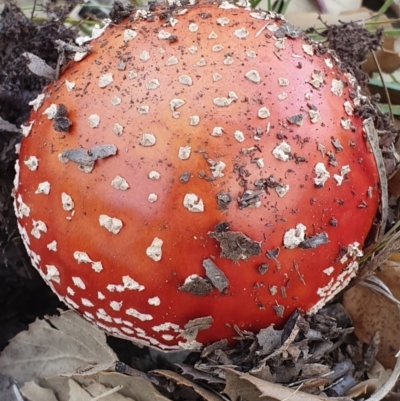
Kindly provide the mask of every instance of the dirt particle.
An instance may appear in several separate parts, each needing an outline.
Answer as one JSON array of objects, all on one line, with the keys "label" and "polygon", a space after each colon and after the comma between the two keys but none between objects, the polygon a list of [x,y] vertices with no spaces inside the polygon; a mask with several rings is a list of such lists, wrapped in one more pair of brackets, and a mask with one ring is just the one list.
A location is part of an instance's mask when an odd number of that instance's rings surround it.
[{"label": "dirt particle", "polygon": [[222,293],[224,292],[229,285],[229,282],[225,275],[211,259],[204,259],[202,264],[206,272],[206,276],[211,283],[216,288]]},{"label": "dirt particle", "polygon": [[220,256],[224,258],[230,259],[236,262],[240,260],[246,260],[252,256],[256,256],[260,255],[261,251],[261,242],[254,241],[244,234],[240,232],[227,231],[221,232],[218,231],[216,226],[214,231],[208,232],[208,234],[211,238],[215,239],[220,243],[221,251]]},{"label": "dirt particle", "polygon": [[178,287],[178,290],[194,295],[201,296],[208,295],[213,289],[212,284],[207,280],[197,275],[193,274],[186,278],[185,282],[182,286]]}]

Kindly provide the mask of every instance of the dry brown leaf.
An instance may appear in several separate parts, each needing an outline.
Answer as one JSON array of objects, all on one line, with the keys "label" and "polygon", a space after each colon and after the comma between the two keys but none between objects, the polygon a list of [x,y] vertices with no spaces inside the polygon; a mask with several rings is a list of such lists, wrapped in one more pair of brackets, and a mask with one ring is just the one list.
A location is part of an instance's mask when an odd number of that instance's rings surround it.
[{"label": "dry brown leaf", "polygon": [[[355,334],[360,341],[365,343],[369,343],[376,332],[379,331],[381,340],[380,350],[377,355],[377,360],[386,368],[392,369],[394,367],[396,360],[395,356],[400,348],[400,314],[399,307],[392,301],[385,296],[359,284],[344,293],[343,301],[343,305],[353,320]],[[380,272],[376,272],[376,277],[381,279],[389,288],[392,292],[399,293],[399,289],[395,289],[400,279],[400,267],[399,263],[389,261],[383,264]]]},{"label": "dry brown leaf", "polygon": [[[223,392],[225,394],[232,400],[242,399],[248,401],[280,401],[284,400],[297,401],[327,401],[326,397],[320,397],[284,387],[278,384],[270,383],[252,376],[246,373],[242,373],[229,369],[225,369],[226,377],[226,386]],[[336,398],[329,398],[330,401],[334,401]],[[344,401],[345,397],[340,399]]]},{"label": "dry brown leaf", "polygon": [[396,299],[400,300],[400,254],[393,254],[390,259],[385,262],[380,269],[375,272],[376,276],[386,284],[389,288]]},{"label": "dry brown leaf", "polygon": [[92,401],[93,399],[90,394],[86,391],[77,383],[73,380],[68,378],[69,390],[70,388],[68,401]]},{"label": "dry brown leaf", "polygon": [[79,367],[89,364],[106,363],[116,361],[117,357],[106,343],[106,336],[98,328],[86,321],[74,312],[69,311],[62,314],[48,319],[50,323],[59,329],[53,328],[46,320],[37,320],[29,326],[29,330],[20,333],[13,339],[0,356],[0,373],[6,373],[22,384],[37,378],[75,371]]},{"label": "dry brown leaf", "polygon": [[[89,386],[93,383],[99,383],[109,389],[115,388],[119,386],[123,386],[117,393],[135,401],[170,401],[168,399],[159,393],[157,389],[147,380],[141,378],[129,376],[114,372],[101,372],[91,376],[72,376],[72,378],[76,383],[85,388]],[[58,401],[69,401],[69,394],[70,390],[67,377],[52,376],[52,377],[37,379],[40,386],[53,390],[58,395]]]},{"label": "dry brown leaf", "polygon": [[154,370],[150,373],[159,375],[165,378],[174,382],[179,386],[182,386],[190,388],[205,401],[220,401],[223,399],[216,394],[206,389],[187,379],[181,375],[172,371],[166,370]]},{"label": "dry brown leaf", "polygon": [[32,381],[24,384],[20,390],[23,396],[29,401],[58,401],[57,398],[52,390],[44,388],[39,385],[36,382]]}]

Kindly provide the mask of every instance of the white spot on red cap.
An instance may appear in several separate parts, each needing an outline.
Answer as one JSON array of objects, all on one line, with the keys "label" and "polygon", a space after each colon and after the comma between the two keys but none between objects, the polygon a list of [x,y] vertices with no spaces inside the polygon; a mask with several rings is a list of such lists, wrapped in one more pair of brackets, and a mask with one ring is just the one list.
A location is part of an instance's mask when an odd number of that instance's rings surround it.
[{"label": "white spot on red cap", "polygon": [[57,250],[57,241],[53,240],[53,241],[47,244],[47,249],[50,251],[56,252]]},{"label": "white spot on red cap", "polygon": [[39,109],[42,104],[45,97],[45,94],[39,94],[36,98],[29,102],[29,105],[34,107],[33,108],[36,112]]},{"label": "white spot on red cap", "polygon": [[97,318],[103,320],[107,322],[112,323],[112,319],[110,315],[102,308],[99,308],[96,313]]},{"label": "white spot on red cap", "polygon": [[87,289],[85,284],[81,278],[76,276],[74,276],[73,275],[72,280],[75,286],[83,290]]},{"label": "white spot on red cap", "polygon": [[146,288],[144,286],[139,284],[137,281],[126,275],[122,277],[122,284],[108,284],[106,288],[107,288],[108,291],[113,292],[124,292],[125,290],[136,291],[142,291]]},{"label": "white spot on red cap", "polygon": [[134,308],[130,308],[125,311],[125,313],[128,315],[136,318],[142,321],[148,321],[153,320],[153,316],[149,314],[145,314],[141,313],[135,309]]},{"label": "white spot on red cap", "polygon": [[39,221],[32,220],[32,223],[33,227],[31,231],[31,235],[36,238],[39,239],[41,238],[41,234],[47,232],[47,228],[46,224],[42,221],[38,220]]},{"label": "white spot on red cap", "polygon": [[144,115],[149,113],[150,111],[150,107],[147,105],[142,105],[137,108],[137,110],[140,115]]},{"label": "white spot on red cap", "polygon": [[149,90],[153,90],[157,89],[160,85],[160,84],[159,80],[155,78],[156,79],[151,79],[150,81],[146,83],[146,88]]},{"label": "white spot on red cap", "polygon": [[167,61],[165,65],[168,66],[170,66],[175,65],[179,63],[179,61],[176,56],[171,56]]},{"label": "white spot on red cap", "polygon": [[168,334],[163,334],[162,337],[165,341],[171,341],[175,339],[175,336]]},{"label": "white spot on red cap", "polygon": [[196,194],[190,193],[189,193],[185,195],[183,202],[184,207],[188,209],[190,212],[194,212],[196,213],[200,212],[204,212],[204,204],[201,198],[199,198]]},{"label": "white spot on red cap", "polygon": [[222,80],[222,76],[218,73],[213,73],[212,78],[214,83],[215,82],[216,82],[220,80],[221,78]]},{"label": "white spot on red cap", "polygon": [[91,259],[86,252],[79,251],[75,251],[73,255],[74,259],[79,263],[77,264],[83,263],[87,263],[92,265],[92,269],[97,273],[101,272],[103,269],[102,263],[99,261],[96,262],[92,260]]},{"label": "white spot on red cap", "polygon": [[56,282],[56,283],[60,284],[60,273],[56,266],[52,265],[46,265],[47,272],[45,277],[46,277],[47,280]]},{"label": "white spot on red cap", "polygon": [[295,228],[289,229],[289,230],[285,232],[283,240],[284,247],[289,249],[293,249],[299,246],[299,244],[305,240],[305,234],[306,228],[307,227],[300,223],[298,224],[297,224]]},{"label": "white spot on red cap", "polygon": [[315,124],[316,123],[318,123],[321,119],[320,112],[317,110],[309,110],[309,114],[311,122]]},{"label": "white spot on red cap", "polygon": [[283,92],[277,95],[277,96],[280,101],[282,101],[286,99],[287,99],[288,95],[286,92]]},{"label": "white spot on red cap", "polygon": [[151,58],[149,52],[145,50],[143,50],[139,56],[139,58],[142,62],[146,62]]},{"label": "white spot on red cap", "polygon": [[112,301],[110,302],[110,306],[113,310],[118,311],[120,311],[122,307],[123,303],[123,301],[118,302],[116,301]]},{"label": "white spot on red cap", "polygon": [[320,162],[318,163],[317,163],[314,169],[314,171],[317,176],[318,177],[314,178],[314,182],[317,187],[322,187],[324,186],[326,181],[330,178],[330,175],[325,166],[324,163]]},{"label": "white spot on red cap", "polygon": [[20,126],[22,131],[22,135],[25,137],[28,137],[30,133],[34,123],[34,121],[30,121],[32,122],[27,126],[23,125]]},{"label": "white spot on red cap", "polygon": [[310,44],[303,44],[302,46],[302,50],[308,55],[313,56],[314,54],[314,49],[312,45]]},{"label": "white spot on red cap", "polygon": [[196,115],[192,116],[190,116],[189,119],[189,124],[192,126],[196,126],[198,125],[200,121],[200,117]]},{"label": "white spot on red cap", "polygon": [[90,128],[97,128],[99,126],[100,120],[100,116],[97,114],[93,114],[88,117],[88,120]]},{"label": "white spot on red cap", "polygon": [[150,193],[148,196],[148,200],[151,204],[152,203],[156,202],[158,198],[157,194],[153,193]]},{"label": "white spot on red cap", "polygon": [[342,96],[343,92],[344,85],[342,81],[340,80],[332,79],[331,90],[332,93],[337,96]]},{"label": "white spot on red cap", "polygon": [[64,299],[65,302],[71,307],[77,310],[79,309],[79,305],[70,298],[67,295]]},{"label": "white spot on red cap", "polygon": [[223,132],[223,128],[221,127],[214,127],[213,130],[210,135],[215,137],[219,137],[222,136]]},{"label": "white spot on red cap", "polygon": [[30,207],[28,206],[23,202],[21,194],[18,194],[15,205],[15,211],[16,215],[18,218],[22,218],[23,216],[28,217],[29,217],[30,213]]},{"label": "white spot on red cap", "polygon": [[122,125],[118,123],[114,123],[113,130],[113,131],[117,136],[121,136],[123,133],[124,128],[123,127]]},{"label": "white spot on red cap", "polygon": [[33,171],[37,170],[39,162],[39,161],[36,156],[30,156],[26,161],[25,159],[24,163],[28,168],[29,170]]},{"label": "white spot on red cap", "polygon": [[149,175],[148,173],[148,178],[152,180],[159,180],[161,176],[159,172],[152,170],[154,171],[150,171]]},{"label": "white spot on red cap", "polygon": [[156,296],[148,299],[148,304],[154,306],[159,306],[161,303],[161,301],[159,297]]},{"label": "white spot on red cap", "polygon": [[155,237],[152,242],[150,246],[146,249],[146,255],[150,258],[157,262],[161,260],[162,256],[162,250],[163,240],[157,237]]},{"label": "white spot on red cap", "polygon": [[180,147],[178,153],[178,158],[181,160],[185,160],[189,159],[189,158],[191,154],[191,147],[189,146],[183,146],[185,147]]},{"label": "white spot on red cap", "polygon": [[106,228],[110,233],[117,234],[119,233],[123,226],[123,224],[121,220],[117,218],[113,217],[111,217],[105,214],[101,214],[99,217],[99,222],[100,226]]},{"label": "white spot on red cap", "polygon": [[50,183],[48,181],[44,181],[46,182],[39,183],[37,190],[36,189],[35,194],[43,194],[48,195],[50,191]]},{"label": "white spot on red cap", "polygon": [[193,85],[193,81],[191,77],[188,75],[180,75],[178,78],[179,83],[183,84],[184,85],[189,86]]},{"label": "white spot on red cap", "polygon": [[152,330],[156,332],[170,331],[171,330],[178,333],[182,331],[179,325],[174,323],[168,322],[158,325],[152,327]]},{"label": "white spot on red cap", "polygon": [[328,276],[330,276],[334,271],[335,269],[332,265],[331,267],[324,269],[323,272],[325,274]]},{"label": "white spot on red cap", "polygon": [[278,85],[282,87],[284,87],[288,86],[290,82],[289,83],[289,79],[280,77],[278,79]]},{"label": "white spot on red cap", "polygon": [[244,39],[248,37],[249,36],[249,32],[247,31],[245,27],[243,27],[234,31],[234,36],[240,39]]},{"label": "white spot on red cap", "polygon": [[124,43],[126,43],[133,39],[137,37],[137,32],[131,29],[125,29],[123,35],[123,39]]},{"label": "white spot on red cap", "polygon": [[224,26],[230,23],[230,22],[229,18],[225,17],[221,17],[216,19],[217,24],[221,26]]},{"label": "white spot on red cap", "polygon": [[270,117],[270,112],[268,108],[267,107],[263,107],[258,110],[258,117],[264,119]]},{"label": "white spot on red cap", "polygon": [[216,162],[210,159],[208,159],[208,163],[212,165],[211,166],[210,169],[214,178],[219,178],[224,176],[223,171],[226,167],[226,164],[222,161],[220,161]]},{"label": "white spot on red cap", "polygon": [[120,190],[125,191],[130,188],[130,187],[127,181],[122,177],[118,175],[111,181],[111,185],[116,189]]},{"label": "white spot on red cap", "polygon": [[94,307],[94,305],[89,299],[85,298],[81,298],[81,302],[83,306],[88,307]]},{"label": "white spot on red cap", "polygon": [[67,80],[65,82],[65,87],[66,85],[67,92],[71,92],[75,87],[76,83],[75,82],[71,82]]},{"label": "white spot on red cap", "polygon": [[114,106],[117,106],[121,104],[122,100],[120,97],[114,96],[113,96],[111,100],[111,104]]},{"label": "white spot on red cap", "polygon": [[278,196],[282,198],[283,197],[287,194],[290,188],[290,186],[286,184],[280,183],[275,187],[275,191],[277,192]]},{"label": "white spot on red cap", "polygon": [[192,34],[193,33],[197,32],[199,28],[197,24],[195,23],[190,23],[189,26],[189,30]]},{"label": "white spot on red cap", "polygon": [[112,73],[109,73],[101,75],[99,79],[98,84],[100,88],[104,88],[113,82],[113,75]]},{"label": "white spot on red cap", "polygon": [[229,55],[226,55],[223,61],[224,66],[225,65],[230,65],[234,63],[234,59]]},{"label": "white spot on red cap", "polygon": [[148,147],[154,146],[156,142],[156,138],[154,134],[152,133],[144,133],[139,143],[140,143],[141,146]]},{"label": "white spot on red cap", "polygon": [[245,73],[245,77],[250,81],[257,84],[261,82],[261,77],[258,71],[256,70],[251,70]]},{"label": "white spot on red cap", "polygon": [[137,78],[138,74],[135,71],[131,70],[128,73],[128,78],[131,80],[135,78]]},{"label": "white spot on red cap", "polygon": [[64,192],[61,195],[61,200],[63,209],[66,211],[72,211],[74,208],[74,202],[71,197],[71,196]]},{"label": "white spot on red cap", "polygon": [[212,51],[215,52],[219,52],[223,50],[224,48],[222,44],[217,44],[212,46]]},{"label": "white spot on red cap", "polygon": [[290,157],[291,147],[287,142],[284,141],[274,148],[272,152],[273,156],[277,159],[285,162],[289,161]]},{"label": "white spot on red cap", "polygon": [[163,40],[164,40],[168,39],[171,35],[172,34],[164,30],[160,30],[157,35],[158,39]]},{"label": "white spot on red cap", "polygon": [[207,63],[204,58],[201,58],[196,64],[197,66],[202,67],[207,65]]}]

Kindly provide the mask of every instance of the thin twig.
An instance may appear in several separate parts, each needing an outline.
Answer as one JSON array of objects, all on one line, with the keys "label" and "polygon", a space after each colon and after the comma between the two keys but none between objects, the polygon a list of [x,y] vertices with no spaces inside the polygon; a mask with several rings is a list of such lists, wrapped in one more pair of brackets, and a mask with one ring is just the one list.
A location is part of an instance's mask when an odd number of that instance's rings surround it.
[{"label": "thin twig", "polygon": [[34,2],[31,13],[31,20],[32,22],[34,18],[34,14],[36,10],[37,0],[34,0]]},{"label": "thin twig", "polygon": [[382,71],[376,56],[375,52],[372,49],[371,53],[373,57],[375,63],[378,70],[379,75],[382,82],[383,88],[384,88],[387,99],[388,106],[389,108],[389,112],[390,118],[393,124],[394,124],[394,118],[393,113],[392,106],[389,93],[383,77]]},{"label": "thin twig", "polygon": [[92,397],[92,401],[96,401],[101,399],[113,394],[121,390],[124,386],[123,385],[119,385],[115,387],[104,393],[97,396],[93,398]]}]

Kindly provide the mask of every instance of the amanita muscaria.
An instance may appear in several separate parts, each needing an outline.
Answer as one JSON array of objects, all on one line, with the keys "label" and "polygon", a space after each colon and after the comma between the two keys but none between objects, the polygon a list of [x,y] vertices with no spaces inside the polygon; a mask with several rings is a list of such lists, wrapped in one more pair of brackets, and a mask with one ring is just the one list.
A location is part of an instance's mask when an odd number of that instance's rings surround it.
[{"label": "amanita muscaria", "polygon": [[131,18],[107,27],[100,37],[90,42],[91,52],[76,54],[81,61],[70,63],[60,78],[46,88],[44,95],[38,98],[24,133],[15,182],[15,205],[19,228],[32,262],[60,299],[111,334],[165,349],[195,349],[220,339],[233,339],[234,327],[255,332],[273,323],[282,324],[297,307],[311,314],[327,302],[355,276],[363,243],[374,221],[380,193],[378,170],[360,119],[353,112],[358,99],[353,76],[340,71],[335,56],[305,39],[281,17],[227,3],[202,2],[198,5],[134,12]]}]

